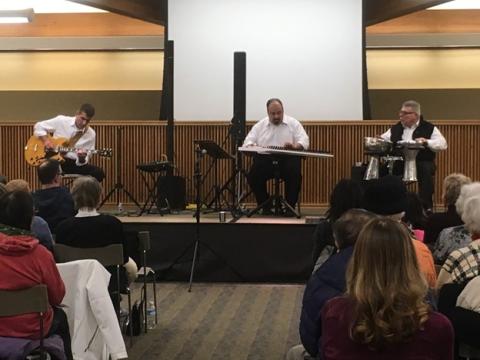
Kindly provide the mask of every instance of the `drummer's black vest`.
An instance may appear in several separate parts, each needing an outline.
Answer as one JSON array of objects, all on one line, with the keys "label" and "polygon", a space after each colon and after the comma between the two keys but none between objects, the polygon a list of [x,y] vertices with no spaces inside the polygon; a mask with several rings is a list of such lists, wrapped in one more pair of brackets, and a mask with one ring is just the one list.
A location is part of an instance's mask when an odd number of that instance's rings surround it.
[{"label": "drummer's black vest", "polygon": [[[420,120],[419,126],[415,129],[412,135],[412,139],[420,138],[422,137],[428,139],[430,139],[434,129],[434,125],[424,120]],[[403,139],[402,138],[404,129],[400,121],[391,128],[391,140],[394,144]],[[435,153],[429,149],[425,149],[420,151],[417,155],[416,160],[421,161],[433,161],[435,158]]]}]

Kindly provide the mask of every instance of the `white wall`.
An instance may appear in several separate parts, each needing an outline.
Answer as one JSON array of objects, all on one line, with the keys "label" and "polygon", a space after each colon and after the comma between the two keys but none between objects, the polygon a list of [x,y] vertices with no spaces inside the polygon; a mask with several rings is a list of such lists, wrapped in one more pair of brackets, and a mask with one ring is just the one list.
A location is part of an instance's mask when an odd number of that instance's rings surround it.
[{"label": "white wall", "polygon": [[238,51],[247,51],[247,120],[254,120],[266,116],[265,102],[268,98],[277,97],[283,100],[286,113],[301,120],[329,120],[362,119],[362,70],[361,66],[362,44],[362,0],[171,0],[169,4],[169,39],[174,41],[175,53],[174,93],[175,119],[180,120],[229,120],[233,113],[233,52]]}]

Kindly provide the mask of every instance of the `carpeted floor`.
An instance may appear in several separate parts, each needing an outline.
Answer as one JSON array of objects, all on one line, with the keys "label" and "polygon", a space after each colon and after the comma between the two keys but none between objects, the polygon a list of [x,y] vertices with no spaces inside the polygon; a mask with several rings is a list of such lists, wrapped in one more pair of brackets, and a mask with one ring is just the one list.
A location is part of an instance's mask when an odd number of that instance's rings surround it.
[{"label": "carpeted floor", "polygon": [[[130,360],[169,359],[183,360],[192,359],[283,359],[289,348],[299,342],[298,325],[304,286],[300,285],[232,284],[194,284],[192,292],[187,292],[188,284],[182,283],[157,283],[159,325],[155,329],[135,338],[133,347],[128,350]],[[134,291],[134,298],[139,298],[139,288]]]}]

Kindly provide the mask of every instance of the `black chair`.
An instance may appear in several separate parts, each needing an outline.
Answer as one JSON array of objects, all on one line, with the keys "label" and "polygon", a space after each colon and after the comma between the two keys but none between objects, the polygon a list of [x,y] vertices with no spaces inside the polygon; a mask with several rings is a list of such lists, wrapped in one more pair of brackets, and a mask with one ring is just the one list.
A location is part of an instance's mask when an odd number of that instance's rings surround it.
[{"label": "black chair", "polygon": [[[54,244],[54,254],[56,262],[60,263],[78,260],[88,259],[92,259],[96,260],[105,267],[110,266],[115,266],[115,271],[117,290],[109,293],[116,296],[116,308],[119,321],[121,317],[120,310],[120,293],[125,293],[128,297],[128,311],[129,321],[131,324],[131,290],[127,287],[122,289],[120,282],[120,266],[124,264],[123,248],[123,244],[114,244],[102,247],[90,248],[83,248],[73,247],[62,244]],[[130,337],[133,337],[131,326]]]},{"label": "black chair", "polygon": [[44,314],[49,310],[48,294],[46,285],[40,284],[27,289],[15,290],[0,290],[0,317],[14,316],[31,313],[39,313],[40,335],[40,339],[39,358],[43,360],[47,358],[47,353],[44,348],[44,340],[45,336],[44,331]]}]

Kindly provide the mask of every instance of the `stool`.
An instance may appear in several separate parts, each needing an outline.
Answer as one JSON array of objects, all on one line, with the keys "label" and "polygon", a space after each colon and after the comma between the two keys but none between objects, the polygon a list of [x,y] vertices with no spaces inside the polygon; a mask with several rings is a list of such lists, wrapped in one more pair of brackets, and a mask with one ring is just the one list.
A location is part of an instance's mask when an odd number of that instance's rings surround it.
[{"label": "stool", "polygon": [[257,213],[268,205],[274,206],[274,215],[276,216],[281,215],[282,205],[286,210],[290,210],[297,218],[301,218],[300,212],[294,209],[284,198],[280,193],[280,185],[281,181],[278,160],[273,160],[272,163],[274,167],[274,194],[270,196],[267,200],[260,204],[253,210],[248,213],[246,217],[251,217],[252,215]]},{"label": "stool", "polygon": [[66,186],[70,186],[75,180],[84,175],[76,174],[65,174],[63,175],[62,176],[62,180],[64,185]]}]

